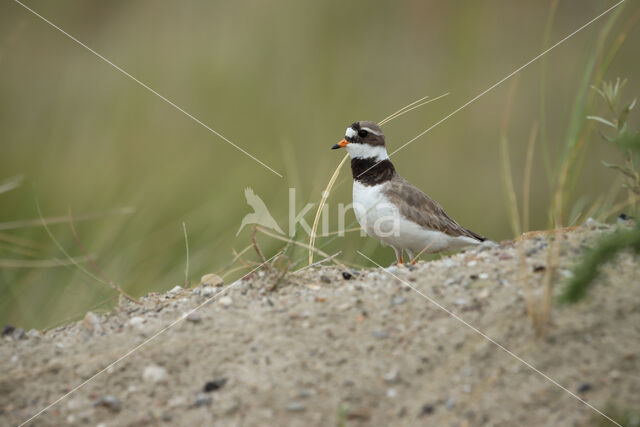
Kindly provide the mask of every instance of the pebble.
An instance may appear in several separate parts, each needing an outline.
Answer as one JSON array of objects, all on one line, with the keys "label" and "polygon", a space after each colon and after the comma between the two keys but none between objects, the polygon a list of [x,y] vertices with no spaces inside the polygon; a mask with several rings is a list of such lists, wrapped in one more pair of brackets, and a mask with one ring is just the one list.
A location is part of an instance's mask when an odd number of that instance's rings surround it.
[{"label": "pebble", "polygon": [[201,285],[208,286],[216,287],[220,287],[224,285],[224,281],[222,278],[215,274],[211,273],[212,274],[207,274],[202,276],[201,281]]},{"label": "pebble", "polygon": [[591,390],[592,389],[592,385],[589,383],[582,383],[578,388],[578,392],[580,393],[584,393]]},{"label": "pebble", "polygon": [[200,313],[196,311],[189,313],[186,318],[187,321],[194,323],[198,323],[202,321],[202,317]]},{"label": "pebble", "polygon": [[142,324],[146,321],[145,320],[143,317],[137,316],[135,316],[131,318],[128,323],[133,327],[140,328],[142,328]]},{"label": "pebble", "polygon": [[17,340],[26,339],[27,338],[25,333],[23,329],[19,328],[16,328],[11,335],[13,339],[13,340]]},{"label": "pebble", "polygon": [[174,293],[180,292],[183,288],[181,286],[177,285],[169,291],[167,292],[169,293],[176,294]]},{"label": "pebble", "polygon": [[81,324],[85,329],[91,333],[98,333],[102,331],[102,328],[100,322],[100,317],[89,310],[86,314]]},{"label": "pebble", "polygon": [[457,279],[449,278],[443,282],[443,286],[449,286],[455,283]]},{"label": "pebble", "polygon": [[306,406],[302,402],[298,401],[292,401],[288,403],[287,403],[285,407],[287,411],[294,412],[301,412],[306,410]]},{"label": "pebble", "polygon": [[455,261],[451,258],[446,258],[441,261],[441,264],[445,267],[449,268],[459,266],[459,263]]},{"label": "pebble", "polygon": [[478,277],[483,280],[484,280],[488,279],[489,275],[486,273],[480,273]]},{"label": "pebble", "polygon": [[225,296],[221,298],[220,297],[219,302],[222,306],[227,307],[231,305],[233,301],[232,302],[232,298],[228,296]]},{"label": "pebble", "polygon": [[298,397],[303,398],[307,398],[316,395],[316,391],[313,389],[301,389],[299,392]]},{"label": "pebble", "polygon": [[394,383],[398,381],[399,379],[399,369],[395,368],[393,369],[383,376],[383,380],[388,383]]},{"label": "pebble", "polygon": [[3,326],[1,334],[4,338],[4,336],[9,336],[14,332],[16,328],[13,326],[8,324]]},{"label": "pebble", "polygon": [[434,406],[430,404],[424,404],[422,407],[419,415],[420,417],[431,414],[434,412]]},{"label": "pebble", "polygon": [[223,387],[226,383],[228,378],[222,377],[210,381],[206,382],[203,388],[204,392],[209,392],[218,390]]},{"label": "pebble", "polygon": [[488,289],[484,289],[478,293],[478,298],[483,299],[487,298],[490,296],[490,292]]},{"label": "pebble", "polygon": [[147,382],[156,383],[167,380],[168,375],[167,370],[160,366],[154,365],[150,365],[145,368],[143,374],[143,379]]},{"label": "pebble", "polygon": [[201,289],[200,294],[205,297],[208,297],[212,295],[216,292],[214,288],[207,286],[206,286]]},{"label": "pebble", "polygon": [[384,271],[391,274],[397,274],[398,272],[398,267],[394,265],[391,266],[386,268],[385,267]]},{"label": "pebble", "polygon": [[345,280],[349,280],[353,277],[351,273],[344,271],[343,270],[342,275]]},{"label": "pebble", "polygon": [[26,334],[28,338],[41,338],[42,336],[41,332],[35,329],[30,329]]},{"label": "pebble", "polygon": [[402,304],[406,302],[406,300],[404,297],[400,296],[395,296],[392,301],[392,305],[398,305]]},{"label": "pebble", "polygon": [[477,265],[477,261],[475,260],[471,260],[473,261],[469,261],[467,264],[468,267],[472,267]]},{"label": "pebble", "polygon": [[380,339],[384,339],[388,337],[388,331],[384,330],[375,330],[373,331],[372,332],[372,336],[375,338]]},{"label": "pebble", "polygon": [[321,281],[328,284],[331,283],[331,279],[325,275],[321,275],[320,278]]},{"label": "pebble", "polygon": [[387,397],[391,398],[395,398],[397,395],[397,390],[393,388],[389,388],[391,389],[387,389],[386,393]]},{"label": "pebble", "polygon": [[108,409],[112,412],[119,412],[121,409],[121,402],[115,397],[111,395],[107,395],[100,398],[94,402],[94,407],[104,407]]},{"label": "pebble", "polygon": [[447,409],[452,409],[456,404],[457,403],[455,399],[453,398],[448,398],[446,401],[445,405]]},{"label": "pebble", "polygon": [[195,402],[194,403],[196,407],[206,406],[210,406],[212,402],[212,396],[205,393],[198,393],[196,396]]}]

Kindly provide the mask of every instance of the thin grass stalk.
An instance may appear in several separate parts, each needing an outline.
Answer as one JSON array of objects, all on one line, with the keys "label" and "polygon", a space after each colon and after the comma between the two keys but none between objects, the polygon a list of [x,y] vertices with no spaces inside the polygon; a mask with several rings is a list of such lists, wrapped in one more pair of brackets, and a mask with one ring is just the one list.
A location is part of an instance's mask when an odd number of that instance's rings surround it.
[{"label": "thin grass stalk", "polygon": [[345,155],[335,170],[330,179],[328,184],[324,191],[317,211],[314,220],[310,237],[308,260],[310,266],[313,262],[313,258],[314,248],[316,238],[316,234],[319,221],[323,208],[326,203],[327,199],[336,180],[339,174],[341,169],[349,157],[346,153]]},{"label": "thin grass stalk", "polygon": [[[78,246],[81,250],[87,260],[94,270],[98,275],[101,283],[107,284],[107,285],[127,299],[137,304],[141,304],[138,300],[129,295],[125,292],[113,282],[106,278],[106,277],[101,270],[90,256],[82,244],[76,231],[72,217],[71,207],[70,206],[68,212],[69,223],[73,236]],[[70,256],[64,250],[65,255],[68,257]],[[61,245],[58,247],[62,249]],[[90,274],[87,270],[85,272]],[[82,267],[81,270],[85,270]],[[92,277],[96,277],[92,275]]]},{"label": "thin grass stalk", "polygon": [[533,160],[538,127],[537,124],[534,124],[531,131],[526,155],[523,185],[522,229],[525,233],[529,228],[530,206],[530,200],[531,180]]},{"label": "thin grass stalk", "polygon": [[190,286],[190,279],[189,281],[190,273],[190,264],[189,245],[187,232],[186,223],[182,222],[184,238],[185,241],[186,255],[185,278],[184,287],[187,288]]}]

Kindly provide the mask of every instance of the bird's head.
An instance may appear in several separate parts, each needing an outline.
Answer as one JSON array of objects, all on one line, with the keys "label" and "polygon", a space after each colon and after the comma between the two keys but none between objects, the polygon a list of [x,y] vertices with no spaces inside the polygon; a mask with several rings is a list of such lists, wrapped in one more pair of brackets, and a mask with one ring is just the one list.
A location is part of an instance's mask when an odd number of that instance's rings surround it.
[{"label": "bird's head", "polygon": [[388,158],[385,143],[385,137],[381,129],[377,123],[370,121],[360,121],[354,123],[346,129],[345,138],[331,148],[333,149],[346,148],[351,158],[374,158],[377,160]]}]

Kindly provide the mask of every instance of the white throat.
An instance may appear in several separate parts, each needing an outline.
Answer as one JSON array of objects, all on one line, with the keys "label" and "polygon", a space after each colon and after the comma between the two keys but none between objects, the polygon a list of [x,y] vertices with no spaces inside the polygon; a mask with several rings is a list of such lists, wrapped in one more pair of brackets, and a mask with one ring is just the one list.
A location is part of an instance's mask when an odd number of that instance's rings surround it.
[{"label": "white throat", "polygon": [[352,159],[355,158],[361,159],[366,158],[373,158],[377,161],[389,159],[385,146],[373,146],[368,144],[358,143],[349,143],[346,147],[346,149]]}]

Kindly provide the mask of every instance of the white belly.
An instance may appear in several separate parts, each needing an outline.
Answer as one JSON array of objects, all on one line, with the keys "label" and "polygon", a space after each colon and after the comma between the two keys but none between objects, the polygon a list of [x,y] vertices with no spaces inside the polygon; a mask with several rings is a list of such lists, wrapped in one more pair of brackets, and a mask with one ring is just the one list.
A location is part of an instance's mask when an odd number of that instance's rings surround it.
[{"label": "white belly", "polygon": [[477,240],[466,237],[452,237],[442,232],[427,229],[404,217],[396,206],[390,202],[384,194],[386,183],[374,186],[366,186],[354,180],[353,193],[353,203],[355,215],[360,225],[369,235],[394,248],[407,250],[416,253],[422,252],[427,253],[454,250],[472,244],[479,244]]}]

